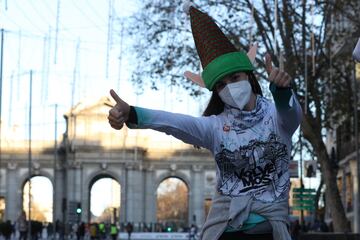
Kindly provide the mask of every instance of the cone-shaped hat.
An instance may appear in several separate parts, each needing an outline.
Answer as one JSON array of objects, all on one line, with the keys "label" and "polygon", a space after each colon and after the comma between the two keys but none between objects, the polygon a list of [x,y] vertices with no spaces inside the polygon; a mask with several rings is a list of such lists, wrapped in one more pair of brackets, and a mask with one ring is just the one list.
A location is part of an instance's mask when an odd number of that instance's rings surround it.
[{"label": "cone-shaped hat", "polygon": [[201,63],[204,70],[202,76],[206,86],[210,90],[212,90],[216,83],[218,81],[227,75],[235,72],[244,71],[252,71],[254,69],[246,53],[237,51],[235,47],[224,34],[211,17],[207,14],[202,12],[191,5],[188,10],[190,15],[192,32],[199,57],[200,57]]}]

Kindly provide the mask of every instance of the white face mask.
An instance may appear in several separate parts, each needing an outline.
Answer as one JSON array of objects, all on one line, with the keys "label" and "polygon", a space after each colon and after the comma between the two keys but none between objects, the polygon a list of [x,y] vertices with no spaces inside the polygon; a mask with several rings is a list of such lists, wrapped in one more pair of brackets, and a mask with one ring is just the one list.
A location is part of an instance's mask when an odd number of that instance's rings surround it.
[{"label": "white face mask", "polygon": [[252,90],[251,86],[248,80],[243,80],[233,83],[226,84],[226,85],[219,93],[219,95],[222,101],[227,104],[233,107],[238,108],[241,110],[243,109],[245,105],[249,102]]}]

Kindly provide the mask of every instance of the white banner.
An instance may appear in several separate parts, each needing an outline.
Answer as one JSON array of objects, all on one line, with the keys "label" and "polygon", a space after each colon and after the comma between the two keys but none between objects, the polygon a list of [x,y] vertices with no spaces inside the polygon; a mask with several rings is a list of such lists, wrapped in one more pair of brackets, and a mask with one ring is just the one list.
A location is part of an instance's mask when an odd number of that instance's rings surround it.
[{"label": "white banner", "polygon": [[[134,240],[155,240],[159,239],[168,240],[188,240],[189,238],[189,234],[187,233],[181,233],[173,232],[169,233],[155,232],[135,232],[131,234],[131,239]],[[119,235],[119,238],[122,239],[128,239],[128,234],[123,232],[122,231]]]}]

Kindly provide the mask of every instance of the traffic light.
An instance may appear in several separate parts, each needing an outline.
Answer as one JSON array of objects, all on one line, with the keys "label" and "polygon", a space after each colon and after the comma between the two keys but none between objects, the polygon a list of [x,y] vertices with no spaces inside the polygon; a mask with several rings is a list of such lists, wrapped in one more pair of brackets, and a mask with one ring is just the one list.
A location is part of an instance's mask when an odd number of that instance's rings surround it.
[{"label": "traffic light", "polygon": [[172,232],[172,228],[171,227],[167,227],[167,232]]},{"label": "traffic light", "polygon": [[76,213],[79,214],[83,213],[82,212],[81,203],[77,203]]}]

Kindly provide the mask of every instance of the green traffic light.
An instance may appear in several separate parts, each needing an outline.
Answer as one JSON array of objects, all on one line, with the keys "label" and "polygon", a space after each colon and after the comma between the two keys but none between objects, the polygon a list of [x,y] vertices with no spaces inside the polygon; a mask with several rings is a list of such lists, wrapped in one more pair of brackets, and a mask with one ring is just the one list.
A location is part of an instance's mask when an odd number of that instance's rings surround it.
[{"label": "green traffic light", "polygon": [[79,214],[83,213],[82,212],[81,203],[79,203],[81,202],[77,203],[76,213]]},{"label": "green traffic light", "polygon": [[168,232],[171,232],[172,230],[171,226],[170,228],[169,226],[167,229]]}]

